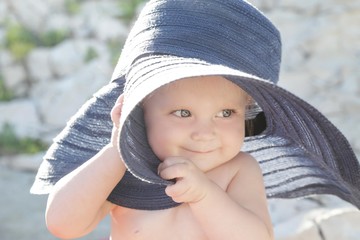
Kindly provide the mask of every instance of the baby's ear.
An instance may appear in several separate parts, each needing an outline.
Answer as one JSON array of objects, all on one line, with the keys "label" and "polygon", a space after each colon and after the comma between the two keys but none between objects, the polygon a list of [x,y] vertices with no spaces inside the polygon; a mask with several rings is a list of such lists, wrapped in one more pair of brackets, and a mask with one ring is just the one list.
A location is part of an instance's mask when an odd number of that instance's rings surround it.
[{"label": "baby's ear", "polygon": [[113,123],[116,127],[118,127],[121,114],[122,107],[123,103],[123,94],[121,94],[116,101],[111,111],[111,119]]}]

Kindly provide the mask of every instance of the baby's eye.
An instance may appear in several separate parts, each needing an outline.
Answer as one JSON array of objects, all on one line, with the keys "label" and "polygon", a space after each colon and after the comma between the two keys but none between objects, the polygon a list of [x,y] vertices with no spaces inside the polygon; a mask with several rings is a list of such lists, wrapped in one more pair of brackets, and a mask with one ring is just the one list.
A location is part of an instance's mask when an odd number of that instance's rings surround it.
[{"label": "baby's eye", "polygon": [[172,113],[178,117],[181,117],[186,118],[184,117],[189,117],[191,116],[191,112],[189,110],[181,109],[182,110],[177,110]]},{"label": "baby's eye", "polygon": [[230,117],[234,112],[235,114],[235,111],[231,109],[225,109],[221,111],[215,116],[219,117],[226,118]]}]

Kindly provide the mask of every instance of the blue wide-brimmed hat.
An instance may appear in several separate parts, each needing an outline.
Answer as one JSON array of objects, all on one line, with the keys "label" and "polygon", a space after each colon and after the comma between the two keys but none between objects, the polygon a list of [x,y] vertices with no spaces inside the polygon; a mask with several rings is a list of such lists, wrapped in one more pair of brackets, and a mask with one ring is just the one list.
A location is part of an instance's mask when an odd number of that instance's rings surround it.
[{"label": "blue wide-brimmed hat", "polygon": [[44,158],[31,191],[39,194],[48,193],[59,179],[91,158],[110,141],[112,125],[110,112],[118,96],[124,92],[124,100],[120,123],[119,146],[121,156],[128,170],[123,178],[108,197],[109,201],[124,207],[151,210],[162,209],[177,206],[165,193],[164,188],[171,183],[159,177],[156,171],[160,161],[149,146],[146,135],[141,102],[146,96],[163,85],[189,77],[219,75],[236,84],[250,94],[257,104],[257,116],[253,119],[256,135],[246,137],[242,151],[248,152],[256,158],[263,172],[267,197],[291,198],[315,194],[334,194],[360,208],[360,172],[359,164],[348,142],[339,130],[312,106],[277,85],[281,59],[281,41],[279,31],[261,12],[247,2],[238,0],[153,0],[147,3],[133,27],[125,44],[111,82],[94,95],[69,122],[66,127],[55,140]]}]

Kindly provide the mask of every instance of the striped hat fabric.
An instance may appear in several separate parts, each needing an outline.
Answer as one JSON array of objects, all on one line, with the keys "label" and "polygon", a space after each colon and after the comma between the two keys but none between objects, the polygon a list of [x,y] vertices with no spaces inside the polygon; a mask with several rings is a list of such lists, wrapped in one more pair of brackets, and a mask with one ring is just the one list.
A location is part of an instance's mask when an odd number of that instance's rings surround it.
[{"label": "striped hat fabric", "polygon": [[48,193],[59,179],[92,157],[110,141],[112,125],[110,114],[111,109],[120,93],[124,93],[124,100],[120,123],[119,146],[121,156],[128,170],[123,178],[110,194],[108,200],[121,206],[138,209],[152,210],[169,208],[179,205],[165,194],[164,188],[171,183],[159,177],[156,171],[160,161],[152,151],[147,140],[141,102],[146,96],[163,85],[189,77],[220,75],[236,84],[250,94],[262,111],[256,118],[264,129],[257,129],[257,135],[246,137],[242,151],[248,152],[256,158],[262,170],[268,198],[292,198],[316,194],[333,194],[351,203],[360,208],[360,169],[358,161],[350,145],[341,132],[316,109],[291,93],[276,85],[279,78],[281,55],[281,41],[279,31],[262,13],[246,1],[233,0],[152,0],[146,4],[128,37],[110,83],[94,95],[70,121],[51,146],[40,167],[31,191],[39,194]]}]

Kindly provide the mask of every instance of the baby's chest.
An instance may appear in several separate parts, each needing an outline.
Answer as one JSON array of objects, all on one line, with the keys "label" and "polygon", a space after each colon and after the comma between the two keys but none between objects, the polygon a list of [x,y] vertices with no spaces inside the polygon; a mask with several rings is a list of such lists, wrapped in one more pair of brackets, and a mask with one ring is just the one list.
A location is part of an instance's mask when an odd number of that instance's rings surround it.
[{"label": "baby's chest", "polygon": [[169,240],[167,239],[180,240],[199,240],[206,239],[202,229],[198,222],[194,218],[188,206],[184,204],[178,207],[170,209],[155,211],[147,211],[131,210],[123,214],[116,215],[116,211],[113,212],[112,217],[113,224],[112,225],[112,240],[123,239],[136,240],[147,239]]}]

